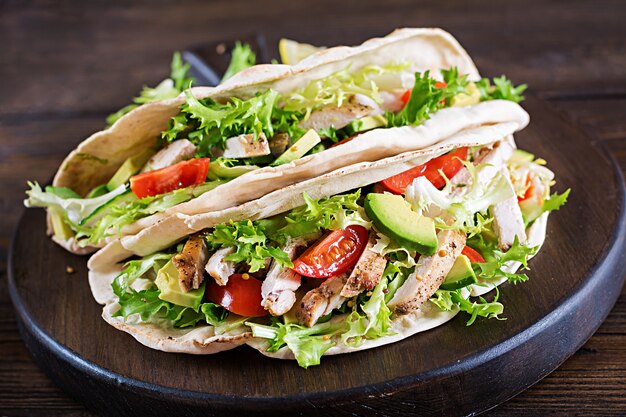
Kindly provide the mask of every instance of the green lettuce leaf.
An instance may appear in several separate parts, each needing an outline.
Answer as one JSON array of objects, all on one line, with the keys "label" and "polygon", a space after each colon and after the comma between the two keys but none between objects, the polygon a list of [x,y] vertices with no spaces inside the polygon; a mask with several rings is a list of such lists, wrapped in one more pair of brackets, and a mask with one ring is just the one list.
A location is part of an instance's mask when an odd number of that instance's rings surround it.
[{"label": "green lettuce leaf", "polygon": [[162,138],[169,142],[182,138],[187,138],[198,147],[197,156],[211,156],[214,147],[224,148],[226,139],[243,134],[254,134],[257,138],[262,132],[269,138],[275,133],[272,118],[280,95],[272,89],[246,100],[242,100],[234,97],[224,105],[209,99],[199,100],[194,97],[190,90],[186,90],[186,101],[181,107],[181,113],[170,120],[169,129],[162,133]]},{"label": "green lettuce leaf", "polygon": [[221,81],[223,82],[239,72],[256,64],[256,56],[249,44],[245,43],[236,42],[231,54],[231,61]]},{"label": "green lettuce leaf", "polygon": [[302,195],[305,201],[305,205],[292,210],[285,218],[287,225],[282,228],[278,231],[278,236],[298,237],[313,234],[323,230],[337,230],[342,229],[350,225],[361,225],[369,229],[371,225],[365,214],[364,210],[358,203],[360,196],[360,189],[350,194],[332,196],[316,200],[312,199],[305,193]]},{"label": "green lettuce leaf", "polygon": [[477,317],[494,318],[500,320],[506,320],[498,316],[503,313],[504,307],[498,300],[499,293],[496,287],[496,296],[492,302],[488,302],[482,297],[478,297],[478,301],[470,301],[469,296],[465,297],[461,289],[452,291],[441,290],[437,290],[430,301],[443,311],[450,311],[455,308],[459,308],[462,311],[470,315],[470,318],[465,325],[469,326],[473,324]]},{"label": "green lettuce leaf", "polygon": [[126,186],[122,185],[114,190],[104,195],[98,197],[87,199],[76,197],[78,195],[63,187],[46,187],[46,191],[43,191],[38,183],[29,182],[30,190],[26,191],[28,198],[24,201],[25,207],[57,207],[65,213],[68,223],[74,230],[77,225],[91,214],[98,208],[111,200],[127,191]]},{"label": "green lettuce leaf", "polygon": [[493,86],[488,78],[483,78],[475,84],[476,85],[481,95],[481,101],[484,101],[500,99],[513,101],[519,103],[524,100],[523,92],[527,89],[527,85],[523,84],[515,87],[509,79],[508,79],[503,75],[500,77],[493,78]]},{"label": "green lettuce leaf", "polygon": [[475,272],[481,281],[488,282],[504,278],[514,283],[528,281],[528,276],[523,273],[509,273],[502,268],[509,262],[520,262],[524,269],[528,269],[527,259],[538,251],[538,246],[534,247],[530,247],[520,243],[517,237],[516,237],[512,246],[505,252],[500,251],[497,247],[497,243],[485,239],[480,235],[471,237],[467,241],[467,245],[474,249],[482,255],[486,262],[484,263],[472,263]]},{"label": "green lettuce leaf", "polygon": [[358,346],[362,344],[364,338],[370,339],[374,339],[393,334],[390,330],[391,328],[391,311],[387,305],[385,299],[385,291],[387,288],[387,280],[384,276],[374,289],[369,299],[360,306],[361,313],[358,309],[353,310],[348,317],[346,323],[349,329],[340,336],[344,343],[351,346]]},{"label": "green lettuce leaf", "polygon": [[559,210],[567,201],[567,199],[570,193],[571,189],[567,189],[566,191],[561,194],[556,193],[556,192],[551,195],[548,199],[544,200],[542,208],[542,212],[546,212]]},{"label": "green lettuce leaf", "polygon": [[405,107],[399,112],[395,114],[391,113],[386,113],[389,127],[398,127],[408,125],[418,125],[429,119],[431,114],[448,105],[451,98],[457,94],[464,92],[468,83],[466,75],[459,76],[457,68],[453,68],[447,71],[441,70],[446,85],[441,88],[434,87],[437,81],[430,77],[429,70],[423,73],[415,72],[415,82],[409,99]]},{"label": "green lettuce leaf", "polygon": [[390,91],[402,87],[401,75],[408,67],[407,63],[382,66],[370,65],[357,70],[351,70],[349,66],[324,78],[312,81],[303,88],[286,96],[284,109],[303,113],[306,120],[314,110],[327,106],[334,106],[341,107],[353,94],[361,94],[371,98],[376,102],[381,103],[382,101],[379,95],[379,88]]},{"label": "green lettuce leaf", "polygon": [[250,272],[255,272],[265,267],[265,259],[269,257],[275,259],[282,267],[293,267],[293,264],[287,254],[281,249],[277,247],[271,246],[271,242],[266,234],[270,225],[269,222],[244,220],[237,222],[232,221],[227,224],[219,224],[210,232],[205,235],[205,239],[209,247],[213,250],[226,247],[235,247],[236,251],[225,258],[228,261],[232,261],[238,263],[246,263],[250,268]]},{"label": "green lettuce leaf", "polygon": [[345,323],[330,323],[332,322],[319,323],[309,328],[294,323],[286,324],[276,322],[271,326],[248,322],[247,325],[251,327],[252,331],[254,337],[269,339],[268,352],[276,352],[285,345],[293,352],[295,358],[300,366],[304,368],[315,365],[319,365],[322,355],[336,343],[333,339],[334,336],[345,330]]}]

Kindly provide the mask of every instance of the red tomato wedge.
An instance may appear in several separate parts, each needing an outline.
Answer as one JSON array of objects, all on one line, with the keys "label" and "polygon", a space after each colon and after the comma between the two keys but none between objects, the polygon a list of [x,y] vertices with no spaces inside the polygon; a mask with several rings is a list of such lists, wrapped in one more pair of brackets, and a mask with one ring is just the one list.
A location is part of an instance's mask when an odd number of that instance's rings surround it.
[{"label": "red tomato wedge", "polygon": [[343,229],[331,232],[315,244],[307,249],[299,258],[295,260],[293,270],[303,276],[314,278],[328,278],[334,276],[340,275],[354,265],[357,261],[364,249],[368,240],[368,231],[364,227],[357,225],[353,225]]},{"label": "red tomato wedge", "polygon": [[206,179],[210,162],[210,158],[200,158],[180,162],[169,167],[147,172],[131,177],[130,182],[133,193],[139,198],[154,196],[190,186],[203,183]]},{"label": "red tomato wedge", "polygon": [[467,256],[470,261],[470,262],[479,263],[485,263],[485,260],[480,253],[468,246],[465,246],[462,251],[461,254]]},{"label": "red tomato wedge", "polygon": [[417,177],[424,176],[436,187],[440,188],[445,185],[445,181],[439,172],[440,169],[449,180],[460,171],[463,166],[462,161],[466,161],[468,154],[468,147],[461,147],[449,153],[433,159],[422,165],[418,166],[389,178],[380,182],[387,190],[396,194],[403,194],[406,187],[410,185]]},{"label": "red tomato wedge", "polygon": [[269,314],[261,305],[262,300],[261,289],[262,282],[246,274],[248,279],[244,278],[244,274],[234,274],[229,277],[226,286],[219,286],[212,278],[207,286],[206,295],[210,301],[220,305],[230,312],[243,316],[259,317]]},{"label": "red tomato wedge", "polygon": [[523,196],[518,196],[518,202],[520,202],[528,199],[533,196],[535,188],[529,174],[526,179],[526,184],[525,182],[526,190]]}]

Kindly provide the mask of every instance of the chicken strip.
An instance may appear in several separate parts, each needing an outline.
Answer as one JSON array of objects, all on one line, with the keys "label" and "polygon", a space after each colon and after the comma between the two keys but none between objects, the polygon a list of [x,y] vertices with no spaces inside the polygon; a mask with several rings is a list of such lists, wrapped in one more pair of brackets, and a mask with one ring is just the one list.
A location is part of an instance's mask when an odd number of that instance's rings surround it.
[{"label": "chicken strip", "polygon": [[351,298],[365,291],[372,290],[379,283],[385,269],[387,262],[385,258],[372,250],[376,243],[376,232],[370,231],[368,242],[364,250],[352,271],[346,283],[341,291],[341,296],[347,298]]},{"label": "chicken strip", "polygon": [[175,141],[168,145],[152,156],[140,172],[145,172],[164,168],[175,164],[179,162],[193,158],[196,152],[196,146],[186,139],[181,139]]},{"label": "chicken strip", "polygon": [[191,236],[184,245],[182,252],[174,256],[172,260],[178,271],[179,284],[182,291],[187,292],[193,289],[198,289],[202,283],[204,270],[208,257],[208,250],[204,238],[197,234]]},{"label": "chicken strip", "polygon": [[[275,259],[272,263],[261,288],[262,300],[261,305],[273,315],[278,316],[282,315],[289,311],[293,306],[296,300],[296,290],[300,287],[301,281],[301,276],[290,268],[282,267]],[[285,245],[282,249],[292,261],[296,256],[298,248],[306,246],[307,241],[303,239],[288,239]]]},{"label": "chicken strip", "polygon": [[[478,180],[484,183],[489,183],[499,172],[503,175],[512,191],[513,196],[496,204],[491,208],[494,219],[494,230],[498,238],[498,245],[501,250],[507,250],[513,243],[516,236],[520,242],[525,242],[527,238],[522,214],[515,195],[514,189],[506,163],[511,156],[514,149],[509,141],[499,141],[490,148],[487,147],[479,149],[474,155],[474,164],[487,164],[491,166],[481,171]],[[464,168],[451,179],[452,183],[456,185],[467,185],[471,183],[472,179],[468,170]],[[460,187],[455,190],[456,193],[462,193],[464,188]]]},{"label": "chicken strip", "polygon": [[227,261],[223,258],[235,252],[235,247],[225,247],[216,251],[210,258],[205,269],[208,274],[215,280],[218,285],[223,286],[227,284],[229,278],[235,271],[236,263],[232,261]]},{"label": "chicken strip", "polygon": [[371,114],[375,109],[360,103],[352,96],[348,102],[343,103],[341,107],[333,106],[327,106],[311,113],[308,119],[300,122],[299,127],[306,130],[311,129],[318,131],[324,128],[334,127],[336,129],[340,129],[346,126],[351,122],[355,120]]},{"label": "chicken strip", "polygon": [[227,139],[225,143],[225,148],[222,156],[226,158],[246,158],[269,155],[271,153],[269,144],[265,134],[261,133],[256,138],[254,134],[245,134]]},{"label": "chicken strip", "polygon": [[466,237],[463,232],[450,230],[443,230],[438,233],[438,244],[437,253],[431,256],[421,257],[415,270],[406,280],[397,291],[389,303],[389,307],[398,315],[407,314],[416,310],[432,296],[442,283],[465,245]]},{"label": "chicken strip", "polygon": [[296,317],[300,323],[308,327],[315,325],[318,320],[325,315],[329,314],[334,309],[339,307],[347,299],[341,296],[341,291],[348,279],[347,273],[326,279],[320,286],[306,293],[302,299],[298,310],[296,310]]}]

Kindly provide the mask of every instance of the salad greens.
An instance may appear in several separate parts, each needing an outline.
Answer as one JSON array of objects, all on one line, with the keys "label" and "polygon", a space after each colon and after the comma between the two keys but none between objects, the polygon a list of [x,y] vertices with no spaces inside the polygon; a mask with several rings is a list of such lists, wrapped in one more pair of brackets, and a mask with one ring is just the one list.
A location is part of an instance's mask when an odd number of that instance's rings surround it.
[{"label": "salad greens", "polygon": [[256,64],[256,54],[252,50],[251,46],[246,43],[237,42],[231,53],[231,61],[221,80],[223,82],[239,72]]}]

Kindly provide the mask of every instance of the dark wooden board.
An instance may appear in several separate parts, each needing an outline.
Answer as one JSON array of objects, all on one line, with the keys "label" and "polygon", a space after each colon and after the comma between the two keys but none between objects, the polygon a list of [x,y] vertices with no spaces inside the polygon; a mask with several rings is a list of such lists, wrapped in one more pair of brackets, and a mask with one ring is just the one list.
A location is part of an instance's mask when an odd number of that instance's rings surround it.
[{"label": "dark wooden board", "polygon": [[[480,321],[468,329],[462,316],[441,327],[386,347],[324,359],[321,366],[302,371],[295,363],[268,359],[247,347],[205,357],[157,352],[143,347],[126,334],[113,330],[99,316],[100,308],[91,298],[86,280],[86,259],[70,255],[43,237],[44,219],[42,211],[28,211],[20,221],[9,259],[10,289],[23,337],[38,362],[60,386],[102,414],[116,415],[149,411],[154,415],[171,415],[175,410],[206,415],[229,409],[268,414],[278,406],[282,410],[298,410],[311,415],[320,413],[319,407],[325,407],[324,413],[339,415],[350,413],[400,415],[412,412],[456,415],[482,411],[501,403],[549,373],[584,343],[602,322],[616,300],[624,281],[626,218],[624,214],[624,186],[619,171],[580,133],[540,100],[532,98],[524,104],[531,114],[532,124],[517,136],[520,146],[547,158],[559,181],[558,189],[573,187],[569,204],[550,219],[548,239],[539,256],[532,261],[531,281],[518,286],[502,285],[501,298],[506,306],[507,321]],[[77,271],[70,276],[64,271],[69,264]]]}]

